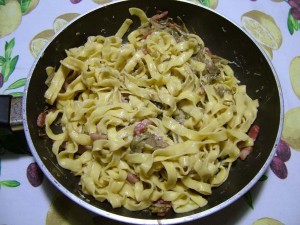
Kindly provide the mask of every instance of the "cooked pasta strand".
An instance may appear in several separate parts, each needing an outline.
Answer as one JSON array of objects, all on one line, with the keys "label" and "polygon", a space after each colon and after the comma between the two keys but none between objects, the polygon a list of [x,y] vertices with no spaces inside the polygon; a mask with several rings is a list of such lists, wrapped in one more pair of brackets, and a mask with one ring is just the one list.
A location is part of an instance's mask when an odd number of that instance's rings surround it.
[{"label": "cooked pasta strand", "polygon": [[[150,18],[141,9],[131,8],[129,13],[138,17],[142,25],[129,34],[126,41],[125,36],[132,21],[128,18],[114,36],[108,37],[99,36],[89,37],[85,45],[67,50],[67,56],[56,71],[51,67],[46,68],[49,74],[47,81],[49,87],[45,94],[45,100],[54,107],[46,116],[46,132],[49,138],[53,140],[53,151],[60,166],[70,170],[80,178],[80,184],[84,193],[92,195],[99,201],[108,201],[114,208],[122,206],[133,211],[151,209],[163,216],[171,206],[177,214],[190,211],[207,204],[206,196],[212,193],[214,188],[226,181],[233,162],[237,160],[240,152],[238,144],[242,142],[246,146],[253,146],[253,140],[246,134],[257,116],[258,100],[253,100],[247,95],[245,86],[239,83],[228,61],[212,54],[198,35],[189,33],[183,25],[177,24],[167,16],[167,11]],[[51,130],[54,125],[59,125],[60,132]]]}]

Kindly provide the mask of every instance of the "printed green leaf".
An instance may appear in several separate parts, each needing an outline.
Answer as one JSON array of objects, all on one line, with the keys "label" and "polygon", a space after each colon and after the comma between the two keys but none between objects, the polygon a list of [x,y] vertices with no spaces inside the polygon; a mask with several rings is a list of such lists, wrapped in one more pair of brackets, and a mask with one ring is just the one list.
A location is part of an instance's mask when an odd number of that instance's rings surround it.
[{"label": "printed green leaf", "polygon": [[258,180],[260,181],[264,181],[268,179],[268,176],[264,175],[262,175],[262,177]]},{"label": "printed green leaf", "polygon": [[300,26],[299,23],[300,22],[293,17],[292,21],[294,29],[294,30],[298,31]]},{"label": "printed green leaf", "polygon": [[9,72],[9,61],[5,61],[2,66],[1,72],[3,76],[4,80],[5,83],[8,79],[10,77],[7,75]]},{"label": "printed green leaf", "polygon": [[293,25],[291,12],[289,11],[288,15],[287,22],[288,29],[291,35],[294,33],[294,29]]},{"label": "printed green leaf", "polygon": [[290,9],[288,19],[290,21],[291,25],[294,29],[294,30],[298,31],[296,30],[299,30],[299,25],[300,27],[299,22],[299,21],[292,16],[291,11]]},{"label": "printed green leaf", "polygon": [[4,181],[0,181],[0,186],[11,187],[18,187],[20,184],[21,183],[15,180],[6,180]]},{"label": "printed green leaf", "polygon": [[21,12],[24,14],[27,10],[31,2],[31,0],[18,0],[18,1],[20,4],[21,8]]},{"label": "printed green leaf", "polygon": [[205,6],[209,7],[210,5],[210,0],[199,0],[200,3]]},{"label": "printed green leaf", "polygon": [[2,56],[0,56],[0,64],[2,67],[1,72],[2,76],[3,74],[4,82],[6,82],[15,69],[19,57],[18,55],[16,56],[12,59],[11,58],[12,51],[15,45],[15,40],[14,38],[7,42],[5,44],[5,50],[4,57]]},{"label": "printed green leaf", "polygon": [[15,69],[19,56],[18,55],[13,58],[13,59],[6,61],[3,63],[1,72],[3,76],[4,80],[4,82],[6,82]]},{"label": "printed green leaf", "polygon": [[253,208],[254,210],[253,204],[252,195],[250,191],[248,191],[244,196],[244,198],[246,202],[252,210]]},{"label": "printed green leaf", "polygon": [[0,0],[0,5],[5,5],[5,0]]},{"label": "printed green leaf", "polygon": [[23,96],[23,92],[13,92],[11,93],[8,94],[11,95],[14,97],[22,97]]},{"label": "printed green leaf", "polygon": [[26,78],[22,78],[18,80],[13,83],[6,88],[6,90],[9,90],[16,89],[25,85],[26,82]]},{"label": "printed green leaf", "polygon": [[9,69],[8,76],[10,76],[13,72],[15,69],[16,65],[18,61],[19,55],[15,56],[10,62],[9,65]]},{"label": "printed green leaf", "polygon": [[288,29],[290,34],[293,35],[294,31],[294,28],[293,27],[289,22],[288,20]]},{"label": "printed green leaf", "polygon": [[0,66],[1,66],[5,63],[6,59],[2,56],[0,56]]},{"label": "printed green leaf", "polygon": [[291,13],[291,9],[288,14],[287,23],[288,29],[291,35],[293,35],[294,31],[298,31],[300,29],[300,25],[298,20],[293,17]]},{"label": "printed green leaf", "polygon": [[8,42],[5,43],[5,58],[6,60],[10,60],[11,54],[15,44],[15,40],[14,38]]}]

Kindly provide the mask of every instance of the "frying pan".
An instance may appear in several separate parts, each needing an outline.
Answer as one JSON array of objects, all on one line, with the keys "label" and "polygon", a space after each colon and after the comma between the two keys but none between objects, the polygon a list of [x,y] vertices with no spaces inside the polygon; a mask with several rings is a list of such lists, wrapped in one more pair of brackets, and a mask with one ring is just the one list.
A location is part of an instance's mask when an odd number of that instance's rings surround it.
[{"label": "frying pan", "polygon": [[[115,220],[137,224],[175,224],[195,220],[211,214],[229,205],[246,193],[258,180],[264,173],[270,164],[281,135],[283,120],[283,103],[282,94],[277,75],[270,62],[259,46],[249,35],[231,21],[208,8],[188,2],[171,0],[132,0],[114,2],[95,9],[81,16],[73,21],[63,30],[57,34],[38,57],[31,70],[25,89],[22,106],[23,126],[28,145],[36,161],[46,176],[58,189],[75,202],[89,210],[102,216],[110,218]],[[258,116],[255,122],[262,129],[255,143],[254,150],[245,161],[238,160],[234,163],[227,181],[218,188],[213,189],[212,195],[208,197],[208,204],[204,207],[186,213],[178,214],[171,212],[162,218],[145,212],[132,212],[123,208],[113,209],[108,202],[100,203],[91,196],[83,194],[79,185],[79,178],[74,176],[68,171],[60,167],[51,151],[51,140],[39,138],[39,134],[36,122],[39,113],[44,111],[45,107],[44,94],[47,88],[45,82],[47,76],[45,70],[48,65],[58,68],[59,61],[66,56],[65,50],[70,48],[79,46],[84,44],[88,36],[99,35],[107,36],[114,35],[124,20],[129,17],[133,19],[134,25],[131,30],[136,28],[139,24],[138,19],[130,16],[128,10],[131,6],[143,9],[148,16],[154,15],[158,10],[169,11],[169,16],[175,18],[179,15],[190,31],[198,34],[213,53],[234,62],[231,65],[241,83],[247,85],[247,93],[251,98],[259,100]]]}]

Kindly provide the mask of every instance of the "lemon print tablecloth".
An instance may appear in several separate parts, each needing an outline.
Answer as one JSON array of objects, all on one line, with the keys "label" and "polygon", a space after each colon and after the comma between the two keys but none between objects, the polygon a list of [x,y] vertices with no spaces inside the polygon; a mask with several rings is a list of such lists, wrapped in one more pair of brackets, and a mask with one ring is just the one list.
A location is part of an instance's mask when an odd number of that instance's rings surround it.
[{"label": "lemon print tablecloth", "polygon": [[[291,225],[298,225],[300,220],[299,210],[300,206],[300,178],[299,174],[300,164],[300,32],[300,0],[245,0],[241,1],[229,0],[190,0],[198,4],[202,4],[215,10],[242,27],[247,32],[252,35],[265,51],[276,69],[282,87],[285,106],[284,126],[281,140],[276,157],[262,179],[244,196],[230,206],[208,217],[186,224],[235,225],[278,225],[282,224]],[[68,224],[72,225],[107,224],[122,224],[96,215],[74,204],[55,189],[43,176],[30,154],[21,154],[13,152],[26,152],[26,143],[22,142],[22,134],[18,137],[10,138],[0,133],[0,225],[57,225]],[[0,93],[5,95],[22,96],[26,78],[35,59],[45,45],[53,36],[74,18],[94,8],[112,1],[105,0],[0,0]]]}]

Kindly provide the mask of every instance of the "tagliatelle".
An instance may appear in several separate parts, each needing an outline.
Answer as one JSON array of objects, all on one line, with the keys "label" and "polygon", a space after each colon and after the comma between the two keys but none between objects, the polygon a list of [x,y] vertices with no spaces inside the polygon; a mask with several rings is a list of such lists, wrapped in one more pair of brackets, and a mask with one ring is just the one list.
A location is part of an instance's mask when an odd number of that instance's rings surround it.
[{"label": "tagliatelle", "polygon": [[[177,24],[164,12],[149,19],[141,9],[131,8],[130,13],[140,18],[141,26],[129,33],[127,42],[122,39],[133,21],[128,18],[114,36],[107,37],[99,36],[90,36],[84,45],[66,51],[67,56],[56,71],[52,67],[47,68],[49,87],[45,94],[46,102],[54,107],[46,115],[46,135],[53,140],[53,151],[60,166],[73,172],[75,176],[80,176],[80,184],[84,193],[92,195],[99,201],[108,201],[114,208],[122,206],[132,211],[149,209],[162,215],[163,211],[155,202],[168,203],[177,214],[193,210],[207,204],[206,196],[211,194],[214,188],[226,181],[233,162],[239,158],[240,146],[253,146],[253,140],[246,134],[256,117],[258,102],[247,95],[245,85],[240,85],[228,61],[211,53],[198,35],[187,32],[183,24]],[[58,123],[61,129],[57,134],[51,130],[54,123]]]}]

